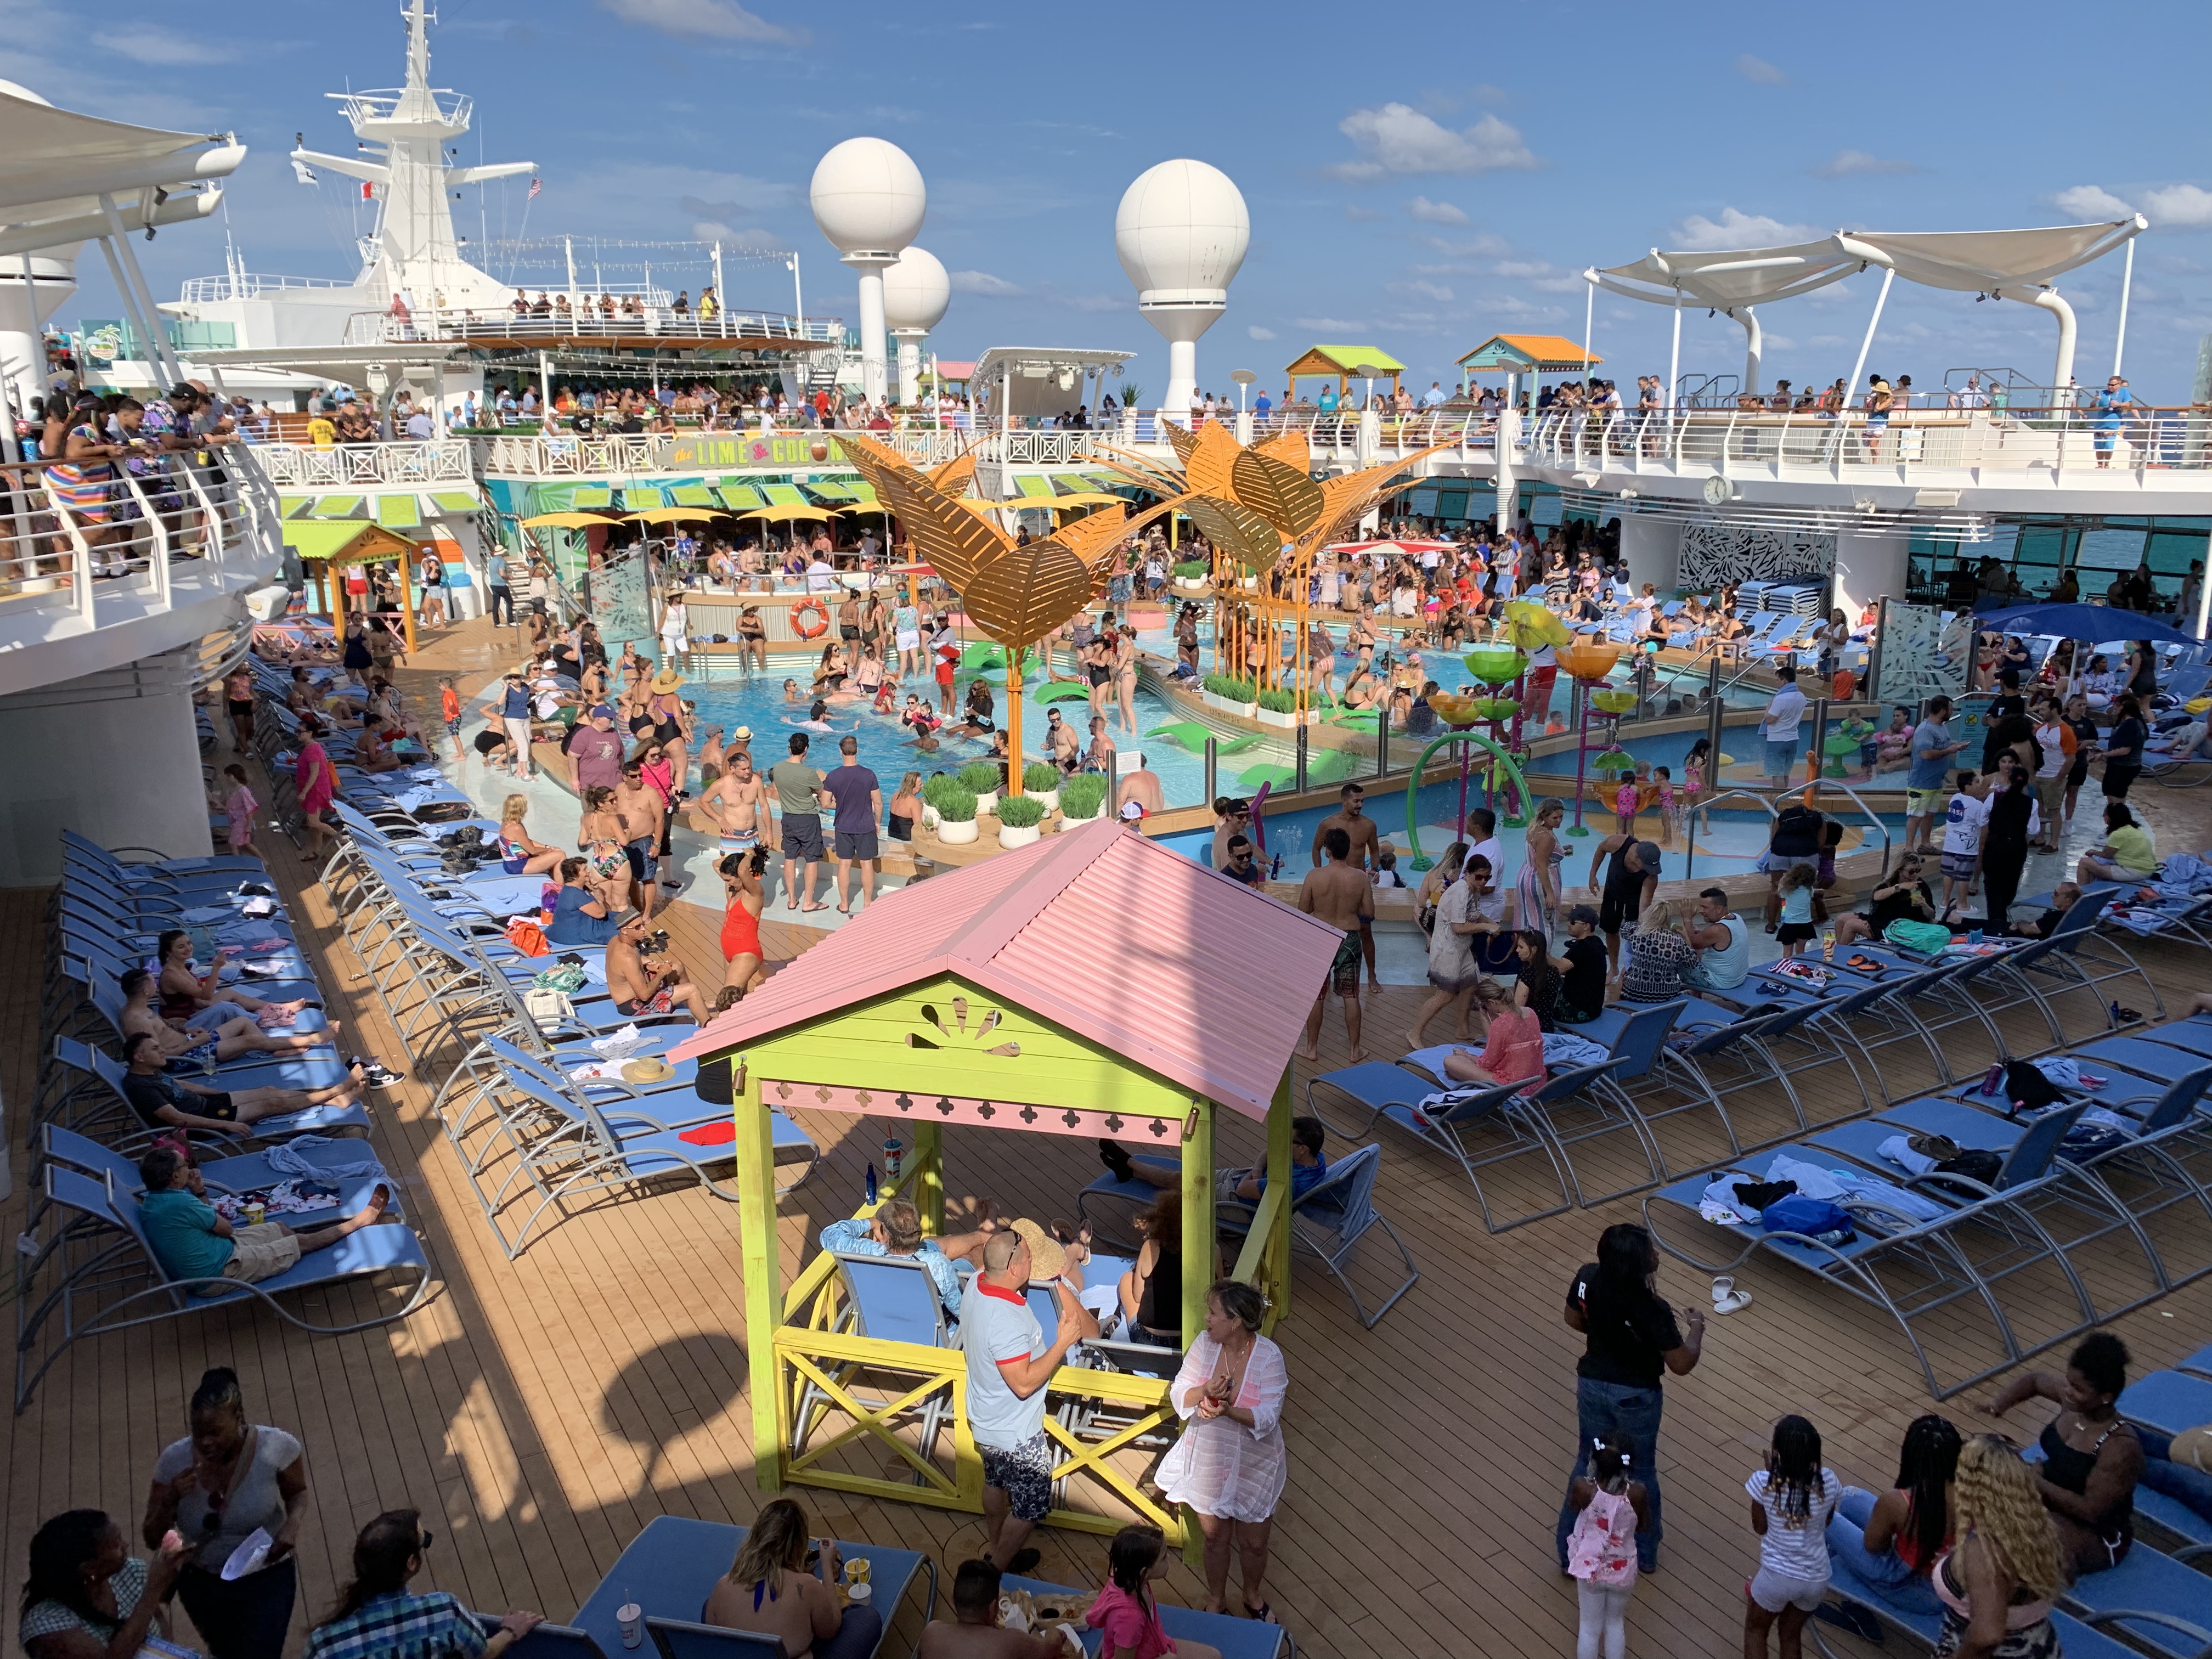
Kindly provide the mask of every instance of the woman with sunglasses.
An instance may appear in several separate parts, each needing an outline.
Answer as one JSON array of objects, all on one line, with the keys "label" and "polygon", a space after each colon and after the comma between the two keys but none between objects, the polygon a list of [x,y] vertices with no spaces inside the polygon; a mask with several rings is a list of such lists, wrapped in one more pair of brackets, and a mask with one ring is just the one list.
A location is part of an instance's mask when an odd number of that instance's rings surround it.
[{"label": "woman with sunglasses", "polygon": [[[297,1593],[296,1544],[308,1494],[301,1442],[283,1429],[248,1422],[237,1376],[227,1367],[206,1371],[190,1401],[190,1435],[167,1445],[155,1465],[141,1534],[151,1549],[173,1528],[190,1547],[178,1582],[178,1593],[213,1659],[280,1659]],[[257,1529],[271,1538],[264,1565],[231,1581],[222,1577],[223,1565]]]},{"label": "woman with sunglasses", "polygon": [[418,1511],[404,1509],[382,1513],[361,1529],[353,1549],[354,1576],[333,1611],[309,1632],[305,1659],[397,1659],[397,1655],[436,1655],[441,1659],[495,1659],[543,1621],[542,1614],[511,1610],[488,1638],[476,1619],[451,1592],[408,1593],[406,1584],[421,1570],[434,1534],[420,1526]]}]

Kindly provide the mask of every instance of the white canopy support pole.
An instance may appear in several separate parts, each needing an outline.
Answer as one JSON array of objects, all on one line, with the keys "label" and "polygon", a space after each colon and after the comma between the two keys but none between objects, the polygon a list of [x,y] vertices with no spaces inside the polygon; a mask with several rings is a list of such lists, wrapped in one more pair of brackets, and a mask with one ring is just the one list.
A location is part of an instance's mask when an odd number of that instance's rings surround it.
[{"label": "white canopy support pole", "polygon": [[2123,282],[2115,344],[2115,352],[2112,373],[2116,378],[2121,374],[2129,309],[2136,240],[2132,237],[2128,240],[2124,256]]},{"label": "white canopy support pole", "polygon": [[1856,393],[1864,368],[1895,272],[1893,268],[1885,268],[1881,289],[1851,373],[1845,384],[1844,405],[1847,410]]},{"label": "white canopy support pole", "polygon": [[2204,576],[2200,580],[2195,621],[2195,635],[2200,641],[2208,638],[2208,626],[2212,626],[2212,539],[2208,539]]},{"label": "white canopy support pole", "polygon": [[1665,407],[1671,411],[1675,406],[1680,350],[1681,313],[1682,291],[1679,286],[1674,289],[1672,337],[1669,372],[1665,397]]},{"label": "white canopy support pole", "polygon": [[[138,264],[125,228],[111,195],[102,193],[98,199],[110,230],[105,243],[112,249],[111,260],[119,260],[121,268],[116,271],[119,285],[131,301],[131,309],[142,314],[149,331],[148,349],[150,364],[166,376],[169,386],[185,383],[181,362],[173,355],[162,326],[162,319]],[[167,386],[156,386],[156,394],[166,392]]]},{"label": "white canopy support pole", "polygon": [[1591,364],[1595,285],[1586,283],[1586,312],[1583,343],[1582,375],[1587,394]]},{"label": "white canopy support pole", "polygon": [[563,236],[568,295],[572,309],[572,318],[576,313],[579,303],[572,236]]},{"label": "white canopy support pole", "polygon": [[1744,304],[1730,313],[1745,329],[1747,340],[1743,390],[1748,394],[1764,397],[1763,363],[1763,331],[1753,307]]}]

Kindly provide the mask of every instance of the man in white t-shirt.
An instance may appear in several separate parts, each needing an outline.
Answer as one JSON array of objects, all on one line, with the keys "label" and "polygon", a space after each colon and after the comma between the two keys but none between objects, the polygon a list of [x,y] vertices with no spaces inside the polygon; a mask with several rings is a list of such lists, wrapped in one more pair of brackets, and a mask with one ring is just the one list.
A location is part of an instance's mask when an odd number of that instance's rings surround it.
[{"label": "man in white t-shirt", "polygon": [[1488,860],[1492,873],[1492,885],[1502,885],[1502,873],[1505,868],[1503,842],[1495,834],[1496,813],[1488,807],[1475,807],[1468,811],[1464,833],[1471,842],[1467,857],[1469,861],[1479,856]]},{"label": "man in white t-shirt", "polygon": [[1947,915],[1954,902],[1961,904],[1971,891],[1978,870],[1984,832],[1991,812],[1988,800],[1989,781],[1967,769],[1958,774],[1958,787],[1948,803],[1941,851],[1941,867],[1944,878],[1943,909]]},{"label": "man in white t-shirt", "polygon": [[1782,683],[1768,706],[1761,729],[1765,744],[1764,775],[1773,783],[1787,783],[1797,756],[1800,725],[1806,708],[1806,698],[1796,684],[1796,668],[1785,663],[1775,670]]},{"label": "man in white t-shirt", "polygon": [[[969,1424],[982,1458],[984,1473],[985,1559],[1008,1573],[1027,1573],[1038,1563],[1040,1552],[1023,1547],[1032,1528],[1049,1512],[1055,1452],[1043,1427],[1048,1383],[1074,1343],[1097,1334],[1097,1320],[1081,1305],[1079,1280],[1063,1273],[1065,1254],[1032,1222],[1023,1220],[985,1242],[983,1269],[976,1273],[963,1302],[960,1316],[961,1340],[967,1360]],[[1041,1266],[1052,1279],[1059,1312],[1057,1328],[1049,1345],[1024,1293]],[[1048,1246],[1042,1263],[1036,1247]]]},{"label": "man in white t-shirt", "polygon": [[829,562],[818,553],[807,564],[805,574],[807,591],[811,593],[826,593],[831,592],[835,585],[835,572]]}]

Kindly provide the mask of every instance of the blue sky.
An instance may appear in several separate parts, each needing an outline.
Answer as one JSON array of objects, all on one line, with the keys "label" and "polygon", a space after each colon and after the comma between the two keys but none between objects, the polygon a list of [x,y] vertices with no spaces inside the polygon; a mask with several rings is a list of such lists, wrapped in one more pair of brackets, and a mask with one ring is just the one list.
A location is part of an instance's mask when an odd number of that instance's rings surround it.
[{"label": "blue sky", "polygon": [[[1990,7],[1869,3],[1813,9],[1745,5],[1226,6],[803,5],[772,0],[446,0],[433,40],[434,82],[473,94],[485,160],[533,160],[544,182],[526,229],[646,240],[688,238],[702,224],[743,246],[800,250],[809,313],[853,315],[852,286],[806,212],[805,184],[821,152],[855,132],[887,137],[915,157],[931,191],[922,242],[955,273],[955,301],[932,346],[947,358],[1016,343],[1133,349],[1130,376],[1155,393],[1166,383],[1165,346],[1139,317],[1112,249],[1112,215],[1126,184],[1154,161],[1191,155],[1228,172],[1247,198],[1254,240],[1225,316],[1199,344],[1200,383],[1226,392],[1231,368],[1253,368],[1266,384],[1312,342],[1374,343],[1406,361],[1420,388],[1492,331],[1583,331],[1584,265],[1626,264],[1651,247],[1747,246],[1844,228],[1972,229],[2147,214],[2130,313],[2126,368],[2140,393],[2185,400],[2212,313],[2212,159],[2203,136],[2201,82],[2212,10],[2157,1],[2129,9],[2125,27],[2066,27]],[[397,82],[403,45],[397,0],[90,14],[31,0],[0,0],[0,74],[89,112],[239,133],[254,152],[230,189],[230,227],[253,270],[350,276],[355,186],[295,184],[283,157],[296,130],[324,150],[353,147],[325,92]],[[1929,387],[1962,365],[2048,374],[2054,329],[2039,312],[1898,286],[1869,364]],[[1768,374],[1823,382],[1850,369],[1876,280],[1863,276],[1765,313]],[[1667,368],[1667,313],[1600,296],[1594,348],[1621,381]],[[2100,378],[2111,365],[2121,273],[2118,257],[2060,282],[2081,319],[2080,379]],[[220,228],[186,227],[139,246],[158,295],[222,265]],[[1741,331],[1698,311],[1685,320],[1685,368],[1740,369]],[[455,204],[471,243],[524,228],[521,182]],[[729,269],[736,302],[788,308],[781,262]],[[118,314],[100,262],[86,258],[83,291],[62,316]]]}]

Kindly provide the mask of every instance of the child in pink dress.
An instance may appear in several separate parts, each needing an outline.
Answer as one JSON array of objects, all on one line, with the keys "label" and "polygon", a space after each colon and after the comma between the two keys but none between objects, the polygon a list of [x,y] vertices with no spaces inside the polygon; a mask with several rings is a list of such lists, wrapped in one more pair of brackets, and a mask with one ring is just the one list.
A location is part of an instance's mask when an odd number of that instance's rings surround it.
[{"label": "child in pink dress", "polygon": [[1629,1480],[1630,1454],[1623,1439],[1616,1434],[1602,1437],[1592,1446],[1588,1475],[1577,1478],[1571,1485],[1570,1503],[1581,1510],[1568,1540],[1568,1571],[1577,1580],[1580,1619],[1577,1650],[1579,1659],[1623,1659],[1626,1640],[1625,1615],[1638,1576],[1635,1536],[1648,1511],[1644,1483]]},{"label": "child in pink dress", "polygon": [[232,854],[253,855],[252,840],[254,815],[261,805],[249,787],[247,777],[242,767],[234,763],[224,768],[224,775],[232,785],[222,806],[228,818],[227,838]]},{"label": "child in pink dress", "polygon": [[1150,1581],[1164,1575],[1170,1564],[1159,1528],[1133,1524],[1118,1533],[1109,1547],[1109,1582],[1100,1591],[1086,1615],[1086,1622],[1103,1634],[1099,1659],[1156,1659],[1176,1652],[1176,1643],[1165,1634]]}]

